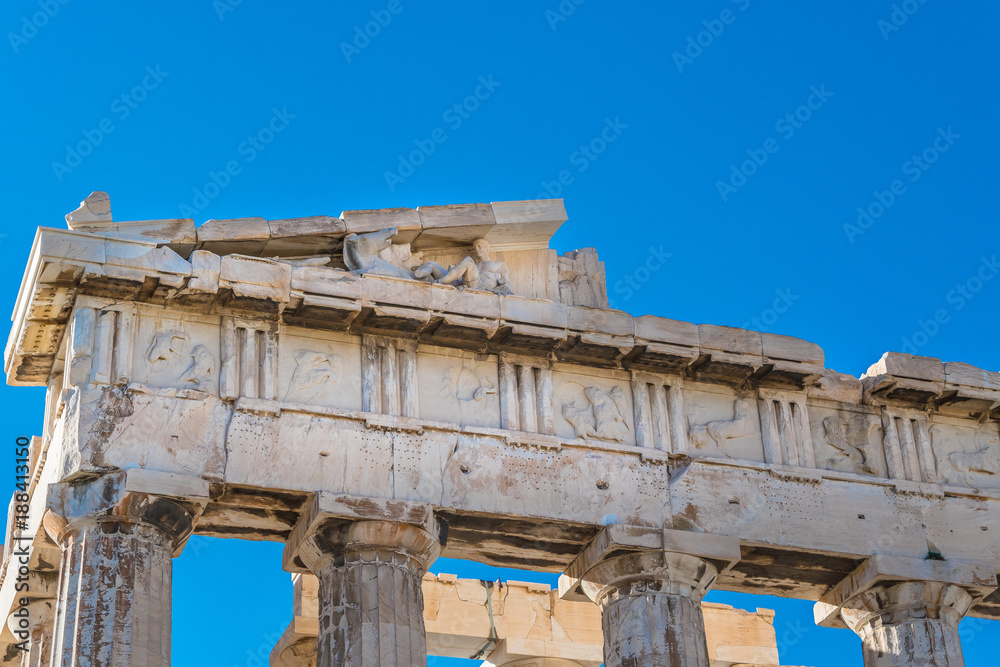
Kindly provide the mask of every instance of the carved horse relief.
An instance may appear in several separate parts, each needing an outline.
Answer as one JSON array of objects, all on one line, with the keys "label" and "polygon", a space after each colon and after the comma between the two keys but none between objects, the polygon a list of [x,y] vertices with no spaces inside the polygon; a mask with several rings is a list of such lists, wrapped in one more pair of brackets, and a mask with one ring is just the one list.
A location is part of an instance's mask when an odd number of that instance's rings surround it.
[{"label": "carved horse relief", "polygon": [[758,418],[753,408],[751,400],[746,398],[739,398],[734,401],[734,418],[730,420],[721,420],[713,421],[702,424],[691,424],[689,431],[690,441],[698,448],[703,448],[713,443],[721,449],[727,441],[754,434],[757,430]]},{"label": "carved horse relief", "polygon": [[864,438],[858,438],[857,429],[852,429],[849,421],[837,415],[832,415],[823,419],[822,423],[825,433],[825,442],[839,453],[827,459],[826,465],[831,466],[847,460],[856,472],[873,475],[879,475],[877,468],[869,458],[869,453],[866,451],[873,433],[878,427],[878,422],[866,416],[858,417]]},{"label": "carved horse relief", "polygon": [[969,439],[956,436],[956,429],[943,429],[940,424],[931,427],[932,446],[937,459],[939,470],[950,468],[955,472],[955,477],[964,485],[975,488],[983,485],[976,483],[974,476],[1000,477],[1000,446],[991,442],[987,434],[980,431],[974,433],[972,451],[967,451],[965,442]]}]

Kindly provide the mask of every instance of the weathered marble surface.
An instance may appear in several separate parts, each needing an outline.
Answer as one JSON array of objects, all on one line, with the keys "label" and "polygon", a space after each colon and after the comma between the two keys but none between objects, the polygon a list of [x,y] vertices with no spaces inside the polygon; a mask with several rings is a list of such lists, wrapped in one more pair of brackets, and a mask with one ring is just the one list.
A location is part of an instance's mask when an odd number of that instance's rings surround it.
[{"label": "weathered marble surface", "polygon": [[[955,585],[970,597],[960,612],[1000,618],[996,578],[1000,565],[1000,374],[954,362],[889,352],[858,379],[827,369],[819,346],[786,336],[625,313],[607,308],[603,266],[587,248],[559,258],[548,242],[566,216],[561,201],[511,202],[366,211],[278,220],[155,221],[114,222],[100,195],[71,215],[73,230],[39,229],[21,288],[4,361],[9,384],[47,387],[44,431],[29,454],[27,502],[34,518],[18,532],[33,544],[31,571],[42,577],[60,571],[60,547],[85,554],[88,533],[48,535],[41,524],[52,488],[82,490],[124,478],[127,493],[167,499],[191,515],[191,529],[206,535],[293,541],[315,503],[335,497],[339,521],[413,523],[394,513],[410,502],[439,524],[442,554],[496,564],[568,572],[567,596],[580,598],[587,582],[578,560],[612,536],[636,559],[669,553],[713,562],[719,588],[823,600],[879,556],[973,567],[977,579],[953,581],[940,571],[904,571],[904,581]],[[494,284],[428,284],[412,275],[352,274],[344,255],[348,234],[365,235],[391,228],[398,243],[377,251],[388,266],[461,265],[481,238],[508,272],[511,295]],[[669,628],[702,663],[695,606],[657,592],[643,626]],[[0,608],[15,608],[10,550],[0,568]],[[631,631],[615,639],[617,660],[662,650],[634,644]],[[102,543],[113,553],[125,553],[136,538],[112,530]],[[364,584],[334,567],[326,581],[340,576],[344,595],[357,595]],[[720,564],[699,545],[738,544]],[[644,591],[621,588],[623,605],[646,599]],[[144,568],[166,568],[161,547]],[[683,607],[679,626],[660,611]],[[125,577],[123,591],[146,585]],[[14,640],[6,627],[0,646]],[[404,607],[416,610],[415,591]]]}]

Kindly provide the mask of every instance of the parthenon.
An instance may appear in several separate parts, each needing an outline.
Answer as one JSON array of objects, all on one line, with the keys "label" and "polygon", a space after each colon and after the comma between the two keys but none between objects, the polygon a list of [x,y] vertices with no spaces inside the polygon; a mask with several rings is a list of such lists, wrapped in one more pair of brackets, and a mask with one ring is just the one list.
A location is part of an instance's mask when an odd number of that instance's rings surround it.
[{"label": "parthenon", "polygon": [[[272,666],[424,666],[428,653],[472,657],[508,666],[714,666],[778,664],[767,612],[743,612],[701,600],[711,588],[813,600],[816,624],[856,631],[867,667],[955,667],[964,664],[957,623],[965,616],[1000,619],[1000,374],[957,362],[888,351],[859,378],[827,369],[820,346],[782,335],[631,314],[609,308],[604,267],[593,247],[558,254],[549,241],[568,217],[560,199],[354,211],[296,219],[114,221],[107,193],[96,192],[65,218],[69,228],[39,227],[25,270],[5,355],[8,384],[47,387],[44,425],[24,447],[24,482],[11,499],[0,579],[0,606],[9,619],[0,636],[0,666],[170,665],[172,562],[192,535],[281,542],[297,595],[288,630],[271,653]],[[426,574],[438,556],[561,574],[557,590],[512,581],[499,585]]]}]

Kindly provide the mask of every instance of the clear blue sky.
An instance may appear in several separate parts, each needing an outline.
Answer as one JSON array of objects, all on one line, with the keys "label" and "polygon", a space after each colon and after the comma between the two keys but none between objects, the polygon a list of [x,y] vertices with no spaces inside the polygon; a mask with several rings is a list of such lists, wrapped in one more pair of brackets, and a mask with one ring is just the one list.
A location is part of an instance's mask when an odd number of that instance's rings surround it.
[{"label": "clear blue sky", "polygon": [[[998,66],[1000,5],[987,1],[908,0],[895,16],[892,1],[647,3],[598,0],[478,3],[421,0],[265,3],[261,0],[186,0],[164,3],[8,0],[0,10],[2,95],[4,302],[11,309],[36,225],[63,226],[63,216],[93,189],[109,190],[116,219],[330,216],[349,209],[564,197],[571,218],[552,242],[560,251],[594,245],[606,263],[613,305],[636,314],[651,313],[688,321],[760,328],[809,339],[824,347],[828,366],[858,376],[887,349],[905,350],[1000,370],[997,332],[1000,279],[968,285],[983,262],[997,255]],[[290,591],[276,545],[197,539],[175,565],[174,665],[259,665],[251,655],[290,619]],[[714,600],[776,608],[783,663],[822,666],[862,665],[853,634],[814,628],[809,603],[716,594]],[[5,439],[41,429],[42,390],[3,388]],[[998,623],[965,633],[968,665],[995,665]],[[468,576],[495,576],[473,567],[448,564]],[[927,324],[943,309],[943,324]]]}]

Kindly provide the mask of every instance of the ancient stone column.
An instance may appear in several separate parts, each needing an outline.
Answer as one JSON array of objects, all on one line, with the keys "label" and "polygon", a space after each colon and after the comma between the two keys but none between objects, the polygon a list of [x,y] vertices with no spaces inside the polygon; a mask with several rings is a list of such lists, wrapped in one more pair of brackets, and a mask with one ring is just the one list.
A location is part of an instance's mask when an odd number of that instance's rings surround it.
[{"label": "ancient stone column", "polygon": [[954,584],[925,581],[906,581],[875,586],[849,600],[841,611],[844,622],[862,638],[865,667],[960,667],[965,665],[959,635],[959,622],[972,606],[973,598],[967,590]]},{"label": "ancient stone column", "polygon": [[52,667],[77,667],[83,665],[151,667],[170,666],[172,559],[192,531],[194,509],[182,501],[130,490],[124,471],[79,484],[60,484],[51,486],[45,528],[62,549],[52,645]]},{"label": "ancient stone column", "polygon": [[674,552],[647,552],[613,557],[597,564],[586,573],[582,589],[602,608],[605,667],[708,667],[709,659],[701,601],[717,576],[717,568],[702,558]]},{"label": "ancient stone column", "polygon": [[51,654],[55,601],[50,599],[31,600],[27,605],[17,608],[8,619],[8,626],[10,630],[24,648],[19,649],[20,655],[19,667],[48,667]]},{"label": "ancient stone column", "polygon": [[310,548],[300,550],[299,556],[308,568],[319,577],[319,633],[317,649],[317,667],[424,667],[427,661],[421,580],[440,551],[439,536],[417,525],[377,520],[349,522],[328,522],[319,526],[309,540]]},{"label": "ancient stone column", "polygon": [[483,667],[580,667],[581,663],[560,658],[551,658],[539,657],[537,658],[523,658],[510,662],[494,663],[490,661],[483,663]]}]

